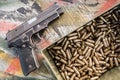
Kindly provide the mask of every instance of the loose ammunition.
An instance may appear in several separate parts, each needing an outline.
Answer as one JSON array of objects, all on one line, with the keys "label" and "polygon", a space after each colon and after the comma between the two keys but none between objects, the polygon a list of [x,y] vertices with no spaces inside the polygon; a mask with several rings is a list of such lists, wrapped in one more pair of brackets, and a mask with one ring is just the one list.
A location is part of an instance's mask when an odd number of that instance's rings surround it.
[{"label": "loose ammunition", "polygon": [[118,66],[119,66],[119,64],[117,58],[114,58],[115,65]]},{"label": "loose ammunition", "polygon": [[108,56],[105,60],[105,62],[108,62],[110,58]]},{"label": "loose ammunition", "polygon": [[75,44],[77,42],[81,42],[83,40],[79,39],[74,39]]},{"label": "loose ammunition", "polygon": [[90,47],[85,55],[86,59],[88,59],[89,58],[91,54],[92,48],[91,49]]},{"label": "loose ammunition", "polygon": [[62,71],[60,74],[61,74],[64,80],[66,80],[65,75]]},{"label": "loose ammunition", "polygon": [[99,64],[105,65],[107,63],[104,61],[99,61]]},{"label": "loose ammunition", "polygon": [[67,71],[64,72],[66,79],[67,80],[69,80],[70,79],[67,73]]},{"label": "loose ammunition", "polygon": [[72,73],[74,74],[71,76],[70,80],[74,80],[74,79],[76,75],[76,73]]},{"label": "loose ammunition", "polygon": [[88,67],[87,66],[87,70],[91,72],[94,70],[92,69]]},{"label": "loose ammunition", "polygon": [[63,46],[63,50],[66,50],[68,46],[69,42],[70,41],[66,41],[65,45]]},{"label": "loose ammunition", "polygon": [[88,65],[88,61],[85,59],[83,59],[83,62],[87,65]]},{"label": "loose ammunition", "polygon": [[108,22],[101,16],[100,18],[106,23],[108,24]]},{"label": "loose ammunition", "polygon": [[56,46],[52,48],[56,50],[56,49],[60,49],[63,48],[59,46]]},{"label": "loose ammunition", "polygon": [[111,50],[109,50],[103,54],[107,55],[111,53]]},{"label": "loose ammunition", "polygon": [[83,26],[78,29],[77,28],[77,32],[81,31],[84,27]]},{"label": "loose ammunition", "polygon": [[110,66],[113,67],[113,58],[110,58]]},{"label": "loose ammunition", "polygon": [[104,32],[99,32],[101,33],[96,34],[96,37],[98,37],[102,35],[103,33]]},{"label": "loose ammunition", "polygon": [[93,34],[89,33],[85,36],[84,40],[85,39],[89,38],[89,37]]},{"label": "loose ammunition", "polygon": [[102,49],[100,49],[100,52],[103,57],[104,57],[104,53]]},{"label": "loose ammunition", "polygon": [[69,40],[73,40],[78,38],[78,36],[72,36],[67,39]]},{"label": "loose ammunition", "polygon": [[71,50],[66,50],[66,54],[68,59],[70,60],[72,56],[71,52],[69,51]]},{"label": "loose ammunition", "polygon": [[87,45],[91,47],[95,47],[93,46],[95,45],[89,42],[85,42],[86,44]]},{"label": "loose ammunition", "polygon": [[96,66],[92,66],[93,71],[96,72],[97,72],[96,68],[94,67]]},{"label": "loose ammunition", "polygon": [[82,35],[81,39],[85,39],[85,37],[87,34],[85,31],[83,35]]},{"label": "loose ammunition", "polygon": [[67,38],[63,38],[65,39],[63,40],[61,46],[64,46],[65,42],[66,44]]},{"label": "loose ammunition", "polygon": [[75,36],[78,34],[74,32],[74,33],[69,34],[68,37]]},{"label": "loose ammunition", "polygon": [[72,64],[76,67],[82,66],[80,65],[82,64],[77,63]]},{"label": "loose ammunition", "polygon": [[55,57],[56,60],[60,60],[60,57],[56,56]]},{"label": "loose ammunition", "polygon": [[91,30],[93,34],[95,31],[94,27],[93,26],[92,24],[91,26]]},{"label": "loose ammunition", "polygon": [[76,61],[82,65],[84,65],[86,64],[82,61],[78,59]]},{"label": "loose ammunition", "polygon": [[100,25],[96,26],[99,28],[104,28],[108,26],[105,24]]},{"label": "loose ammunition", "polygon": [[83,54],[84,54],[88,51],[89,47],[88,46],[84,49]]},{"label": "loose ammunition", "polygon": [[94,44],[96,42],[94,40],[88,39],[86,41],[91,43]]},{"label": "loose ammunition", "polygon": [[75,80],[79,80],[79,77],[75,77]]},{"label": "loose ammunition", "polygon": [[61,63],[56,63],[57,66],[61,66]]},{"label": "loose ammunition", "polygon": [[64,58],[65,57],[66,58],[67,57],[65,52],[63,52],[65,51],[61,49],[61,52]]},{"label": "loose ammunition", "polygon": [[92,65],[92,60],[90,56],[89,58],[89,67],[93,66]]},{"label": "loose ammunition", "polygon": [[76,60],[79,56],[79,54],[78,54],[72,58],[71,61],[72,62]]},{"label": "loose ammunition", "polygon": [[93,77],[89,80],[96,80],[100,77],[98,76],[94,76],[96,77]]},{"label": "loose ammunition", "polygon": [[78,53],[78,49],[76,49],[73,55],[74,56],[76,56]]},{"label": "loose ammunition", "polygon": [[86,75],[82,77],[81,76],[80,80],[85,80],[90,78],[90,76]]},{"label": "loose ammunition", "polygon": [[74,70],[69,67],[65,66],[65,68],[67,71],[74,72]]},{"label": "loose ammunition", "polygon": [[95,49],[99,47],[97,46],[99,46],[101,42],[99,40],[98,42],[96,41],[98,43],[95,43],[95,48],[94,46]]},{"label": "loose ammunition", "polygon": [[67,61],[63,60],[65,59],[60,59],[60,63],[61,62],[65,64],[67,64]]},{"label": "loose ammunition", "polygon": [[80,73],[86,69],[87,67],[87,65],[86,65],[81,68],[79,70]]},{"label": "loose ammunition", "polygon": [[115,14],[112,14],[112,15],[117,22],[118,20],[118,19]]},{"label": "loose ammunition", "polygon": [[99,65],[99,63],[96,57],[94,55],[93,59],[96,65]]},{"label": "loose ammunition", "polygon": [[100,45],[97,47],[96,51],[99,51],[103,46],[103,44],[101,42]]},{"label": "loose ammunition", "polygon": [[70,76],[74,73],[71,72],[68,72],[67,75]]},{"label": "loose ammunition", "polygon": [[91,55],[92,58],[95,54],[95,49],[93,49]]},{"label": "loose ammunition", "polygon": [[65,69],[65,64],[62,64],[61,69],[63,72]]},{"label": "loose ammunition", "polygon": [[73,67],[73,71],[74,70],[76,74],[80,76],[80,74],[76,67]]}]

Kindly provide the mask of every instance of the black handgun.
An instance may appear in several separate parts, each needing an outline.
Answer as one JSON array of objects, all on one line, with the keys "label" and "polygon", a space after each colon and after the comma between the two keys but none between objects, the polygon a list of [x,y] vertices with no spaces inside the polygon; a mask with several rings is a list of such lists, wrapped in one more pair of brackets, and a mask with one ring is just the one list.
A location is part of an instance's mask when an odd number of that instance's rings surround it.
[{"label": "black handgun", "polygon": [[[13,47],[13,48],[17,49],[17,53],[18,53],[22,69],[24,75],[26,76],[31,72],[38,68],[39,66],[38,60],[37,60],[35,52],[36,47],[32,39],[30,38],[34,35],[32,34],[35,34],[39,32],[48,26],[49,23],[54,20],[58,18],[63,12],[63,11],[60,6],[56,3],[55,3],[50,7],[45,10],[46,11],[41,12],[38,16],[34,17],[31,19],[25,22],[16,28],[10,31],[8,31],[8,33],[6,35],[6,39],[8,42],[8,46],[9,48]],[[39,38],[39,35],[38,36]]]}]

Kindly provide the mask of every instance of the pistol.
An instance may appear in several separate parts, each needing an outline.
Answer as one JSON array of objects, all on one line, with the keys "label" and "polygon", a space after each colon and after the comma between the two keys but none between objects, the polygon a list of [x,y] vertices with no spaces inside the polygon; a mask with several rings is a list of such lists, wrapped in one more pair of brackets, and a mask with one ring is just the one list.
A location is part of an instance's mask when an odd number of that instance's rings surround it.
[{"label": "pistol", "polygon": [[[11,48],[15,48],[17,52],[19,57],[22,70],[24,75],[26,76],[33,71],[38,68],[39,68],[39,65],[37,57],[35,53],[36,46],[31,37],[35,34],[39,32],[47,27],[49,23],[58,18],[59,18],[60,15],[63,14],[63,11],[60,6],[56,3],[55,3],[48,8],[42,12],[37,16],[30,19],[31,20],[25,21],[25,22],[14,29],[10,31],[8,31],[6,35],[6,39],[8,43],[8,47]],[[39,35],[38,36],[39,38]]]}]

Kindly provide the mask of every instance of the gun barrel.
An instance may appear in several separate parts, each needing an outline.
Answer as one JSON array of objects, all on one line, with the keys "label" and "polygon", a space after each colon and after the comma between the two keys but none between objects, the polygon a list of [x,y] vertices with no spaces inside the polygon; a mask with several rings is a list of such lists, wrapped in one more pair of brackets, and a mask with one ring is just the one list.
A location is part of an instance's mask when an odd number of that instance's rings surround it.
[{"label": "gun barrel", "polygon": [[[10,31],[6,34],[7,41],[10,43],[10,42],[14,42],[16,38],[18,37],[27,31],[28,31],[32,28],[34,31],[32,32],[36,32],[35,29],[38,30],[40,30],[46,27],[48,27],[44,25],[46,24],[60,16],[60,14],[64,13],[63,12],[60,6],[56,3],[55,3],[50,7],[48,8],[44,11],[40,13],[37,17],[33,17],[33,18],[25,22],[16,28]],[[40,23],[40,27],[39,28],[33,27],[35,26]],[[14,41],[12,41],[13,39]],[[55,15],[57,16],[54,16]]]}]

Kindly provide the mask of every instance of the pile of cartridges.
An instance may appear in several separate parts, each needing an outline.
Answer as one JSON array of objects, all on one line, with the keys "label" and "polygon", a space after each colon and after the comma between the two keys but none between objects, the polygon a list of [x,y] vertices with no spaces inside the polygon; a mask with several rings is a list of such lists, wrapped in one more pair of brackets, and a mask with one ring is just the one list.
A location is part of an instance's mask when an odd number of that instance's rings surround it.
[{"label": "pile of cartridges", "polygon": [[110,69],[116,66],[119,66],[120,62],[120,9],[117,7],[116,7],[112,9],[103,14],[86,24],[76,30],[58,41],[48,48],[47,49],[48,52],[52,58],[59,72],[64,80],[98,80],[101,75]]}]

